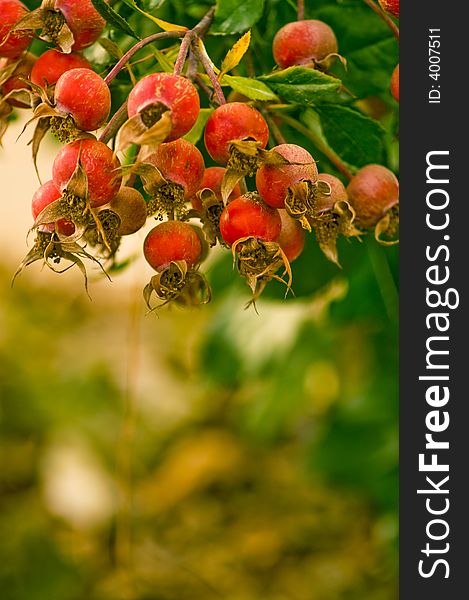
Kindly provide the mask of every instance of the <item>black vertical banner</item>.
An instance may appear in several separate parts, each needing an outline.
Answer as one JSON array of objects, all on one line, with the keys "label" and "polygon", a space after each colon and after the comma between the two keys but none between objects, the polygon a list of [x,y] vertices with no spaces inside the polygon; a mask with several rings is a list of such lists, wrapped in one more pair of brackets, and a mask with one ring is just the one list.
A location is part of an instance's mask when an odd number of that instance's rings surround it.
[{"label": "black vertical banner", "polygon": [[400,13],[401,55],[400,59],[401,167],[401,331],[400,524],[401,544],[400,549],[401,599],[454,599],[463,597],[469,575],[467,541],[469,537],[469,396],[469,365],[467,311],[469,237],[468,104],[465,88],[468,31],[463,13],[464,3],[403,0]]}]

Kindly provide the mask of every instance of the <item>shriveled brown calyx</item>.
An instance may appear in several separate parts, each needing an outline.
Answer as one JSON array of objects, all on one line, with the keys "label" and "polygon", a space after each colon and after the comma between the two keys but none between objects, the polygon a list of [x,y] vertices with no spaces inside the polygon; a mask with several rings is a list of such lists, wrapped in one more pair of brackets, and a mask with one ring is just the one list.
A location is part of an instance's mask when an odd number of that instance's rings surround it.
[{"label": "shriveled brown calyx", "polygon": [[43,0],[42,4],[36,9],[27,13],[14,27],[12,31],[28,31],[35,32],[40,29],[39,38],[58,47],[64,53],[70,53],[75,42],[73,34],[67,23],[63,14],[60,10],[56,8],[56,0]]},{"label": "shriveled brown calyx", "polygon": [[[121,223],[121,219],[115,212],[110,209],[104,209],[97,212],[97,218],[87,228],[83,236],[84,240],[91,246],[96,249],[101,257],[107,260],[114,258],[116,253],[119,248],[121,240],[121,236],[119,230]],[[100,227],[96,226],[99,221]]]},{"label": "shriveled brown calyx", "polygon": [[[260,296],[268,282],[274,279],[286,285],[287,290],[286,293],[291,290],[292,280],[292,274],[290,264],[279,244],[275,242],[266,242],[254,237],[246,237],[238,240],[232,247],[233,259],[241,276],[245,279],[252,293],[252,298],[248,305],[254,304]],[[276,273],[283,267],[283,274],[280,276]],[[283,278],[287,275],[287,279]]]},{"label": "shriveled brown calyx", "polygon": [[295,219],[299,220],[303,228],[311,232],[311,220],[315,218],[317,211],[318,200],[330,195],[331,191],[330,185],[325,182],[319,180],[315,182],[308,180],[303,180],[289,187],[285,203],[285,208],[290,216]]},{"label": "shriveled brown calyx", "polygon": [[291,163],[280,154],[274,150],[265,150],[261,148],[262,143],[254,140],[246,139],[248,140],[235,140],[230,143],[230,157],[227,164],[227,169],[221,184],[221,192],[223,201],[226,203],[230,195],[238,182],[245,176],[253,176],[260,167],[264,164],[268,164],[274,166],[279,166]]},{"label": "shriveled brown calyx", "polygon": [[149,106],[126,121],[119,130],[116,147],[116,151],[123,151],[133,144],[140,146],[148,146],[155,147],[164,142],[170,133],[172,128],[171,112],[166,105],[160,103],[156,103]]},{"label": "shriveled brown calyx", "polygon": [[399,244],[398,232],[399,230],[399,202],[389,209],[376,225],[374,231],[375,238],[380,244],[386,246]]},{"label": "shriveled brown calyx", "polygon": [[[208,282],[203,274],[201,274],[196,268],[189,269],[186,261],[175,261],[170,263],[168,267],[164,269],[152,277],[150,281],[145,287],[143,291],[144,299],[148,307],[151,311],[155,310],[171,302],[184,306],[197,306],[208,303],[211,298],[211,291]],[[157,306],[151,306],[151,298],[154,293],[160,302]]]},{"label": "shriveled brown calyx", "polygon": [[224,241],[220,231],[220,218],[225,205],[221,199],[209,188],[205,188],[196,193],[201,203],[201,210],[190,209],[185,218],[189,219],[194,217],[200,219],[205,237],[210,247],[216,246],[217,242],[226,247],[229,247]]},{"label": "shriveled brown calyx", "polygon": [[158,168],[152,164],[147,162],[139,162],[131,166],[124,168],[124,172],[129,173],[133,173],[140,176],[145,191],[151,198],[147,203],[147,212],[148,216],[155,216],[156,219],[162,221],[164,217],[183,219],[187,216],[187,211],[184,188],[179,184],[166,180]]},{"label": "shriveled brown calyx", "polygon": [[[109,279],[100,262],[75,241],[66,241],[70,238],[64,238],[60,239],[57,233],[53,232],[46,232],[38,231],[35,241],[33,246],[18,267],[13,277],[12,286],[18,275],[27,267],[37,261],[42,261],[48,268],[57,273],[63,273],[75,265],[79,268],[84,278],[85,289],[88,296],[88,281],[86,269],[82,259],[86,258],[97,264]],[[70,263],[62,268],[57,267],[63,261]]]}]

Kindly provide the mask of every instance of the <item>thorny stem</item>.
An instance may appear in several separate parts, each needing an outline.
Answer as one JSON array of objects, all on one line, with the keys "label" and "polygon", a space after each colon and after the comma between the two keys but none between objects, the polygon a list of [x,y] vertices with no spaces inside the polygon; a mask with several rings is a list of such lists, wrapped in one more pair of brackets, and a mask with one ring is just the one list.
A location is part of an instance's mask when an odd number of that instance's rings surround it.
[{"label": "thorny stem", "polygon": [[304,20],[305,15],[305,11],[304,0],[297,0],[297,21]]},{"label": "thorny stem", "polygon": [[174,31],[166,31],[157,33],[149,36],[143,39],[130,48],[118,62],[104,79],[105,82],[109,85],[113,80],[117,76],[134,54],[147,45],[159,39],[178,38],[185,36],[187,32],[186,30],[176,30]]},{"label": "thorny stem", "polygon": [[122,125],[123,125],[127,118],[127,99],[117,111],[106,126],[101,135],[99,141],[106,144],[115,136]]},{"label": "thorny stem", "polygon": [[174,74],[179,75],[181,74],[189,49],[196,36],[202,37],[211,25],[215,11],[215,7],[212,7],[194,28],[186,33],[181,44],[174,68]]},{"label": "thorny stem", "polygon": [[295,119],[283,114],[279,114],[280,117],[284,123],[295,129],[313,142],[318,149],[324,154],[343,176],[350,180],[351,180],[353,176],[352,174],[341,160],[338,155],[329,148],[318,135],[300,123]]},{"label": "thorny stem", "polygon": [[208,57],[202,52],[200,50],[197,44],[193,44],[193,51],[197,58],[201,63],[210,80],[214,90],[217,100],[220,105],[226,104],[226,100],[221,86],[213,69],[213,67]]},{"label": "thorny stem", "polygon": [[364,0],[365,3],[386,23],[393,33],[398,41],[400,38],[400,34],[399,29],[393,20],[381,8],[374,0]]}]

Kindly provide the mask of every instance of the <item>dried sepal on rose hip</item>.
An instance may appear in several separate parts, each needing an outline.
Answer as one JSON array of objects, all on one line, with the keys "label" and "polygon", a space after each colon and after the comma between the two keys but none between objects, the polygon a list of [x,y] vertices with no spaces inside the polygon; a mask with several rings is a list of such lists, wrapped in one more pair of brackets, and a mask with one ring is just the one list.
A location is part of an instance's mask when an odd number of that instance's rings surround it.
[{"label": "dried sepal on rose hip", "polygon": [[126,170],[140,176],[145,190],[151,197],[147,205],[148,216],[154,215],[161,220],[165,217],[174,218],[185,218],[187,211],[186,204],[193,196],[199,188],[203,177],[205,167],[203,157],[198,148],[183,138],[171,142],[162,144],[157,147],[155,151],[145,157],[143,162],[138,162]]},{"label": "dried sepal on rose hip", "polygon": [[134,87],[128,96],[127,110],[129,118],[119,131],[117,148],[124,151],[131,144],[156,146],[161,143],[177,140],[190,131],[197,120],[200,109],[200,102],[198,92],[192,83],[186,78],[179,75],[168,73],[154,73],[144,77]]},{"label": "dried sepal on rose hip", "polygon": [[349,201],[355,212],[357,225],[364,228],[374,228],[376,239],[386,245],[399,242],[393,238],[397,237],[399,218],[399,181],[392,171],[382,165],[372,164],[366,166],[359,170],[349,183],[347,190]]},{"label": "dried sepal on rose hip", "polygon": [[[55,272],[62,273],[74,265],[78,266],[84,277],[86,292],[87,290],[87,278],[86,269],[82,259],[86,258],[94,262],[102,268],[98,260],[77,243],[77,239],[82,236],[80,231],[77,236],[75,226],[73,222],[60,218],[61,211],[56,210],[60,204],[62,195],[55,185],[53,181],[48,181],[39,188],[35,193],[32,200],[32,213],[35,220],[33,227],[36,231],[36,237],[33,246],[19,266],[14,275],[13,282],[23,269],[37,261],[41,261]],[[57,266],[64,261],[68,264],[63,268]]]},{"label": "dried sepal on rose hip", "polygon": [[[220,230],[224,240],[231,248],[235,263],[240,274],[246,281],[252,292],[252,299],[249,304],[254,303],[259,297],[268,282],[273,279],[283,282],[287,287],[287,291],[291,288],[292,278],[289,262],[278,242],[281,233],[282,223],[278,210],[266,205],[257,193],[248,192],[228,204],[223,211],[220,220]],[[288,274],[287,282],[276,272],[281,268],[285,269],[283,275]]]},{"label": "dried sepal on rose hip", "polygon": [[210,288],[206,279],[198,270],[198,266],[205,257],[207,250],[201,230],[197,227],[185,222],[171,220],[159,224],[148,233],[144,242],[143,251],[146,260],[157,273],[145,287],[143,292],[145,301],[150,310],[157,308],[151,306],[151,298],[154,293],[161,302],[160,307],[170,302],[176,302],[177,304],[193,306],[207,303],[211,297]]},{"label": "dried sepal on rose hip", "polygon": [[67,53],[80,50],[89,46],[99,38],[105,26],[105,21],[97,11],[90,0],[43,0],[40,7],[26,14],[14,27],[14,31],[23,35],[40,30],[39,38],[53,44],[63,52]]},{"label": "dried sepal on rose hip", "polygon": [[28,8],[19,0],[0,0],[0,57],[11,59],[17,59],[24,52],[31,42],[33,37],[32,33],[14,30],[16,26],[29,12]]},{"label": "dried sepal on rose hip", "polygon": [[29,76],[33,64],[36,57],[29,52],[18,59],[13,60],[4,58],[0,59],[0,145],[3,136],[7,129],[10,116],[14,108],[30,108],[33,102],[33,96],[26,81]]},{"label": "dried sepal on rose hip", "polygon": [[282,68],[298,65],[305,65],[327,69],[335,56],[343,60],[338,53],[338,45],[336,36],[330,26],[319,20],[302,20],[289,23],[282,27],[276,34],[274,38],[272,50],[275,62]]},{"label": "dried sepal on rose hip", "polygon": [[355,212],[349,203],[346,189],[342,182],[335,176],[324,173],[319,173],[316,191],[314,198],[314,214],[308,214],[307,218],[310,226],[314,232],[320,248],[326,257],[332,262],[340,267],[337,248],[337,240],[339,236],[348,237],[359,237],[363,232],[355,226]]}]

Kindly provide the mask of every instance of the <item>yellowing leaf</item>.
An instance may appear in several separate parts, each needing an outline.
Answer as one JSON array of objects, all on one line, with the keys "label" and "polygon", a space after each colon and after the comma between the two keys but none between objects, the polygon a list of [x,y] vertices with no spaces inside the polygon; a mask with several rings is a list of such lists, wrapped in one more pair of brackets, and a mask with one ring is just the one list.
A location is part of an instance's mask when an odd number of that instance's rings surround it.
[{"label": "yellowing leaf", "polygon": [[203,57],[211,67],[217,75],[221,72],[220,71],[214,64],[207,52],[207,51],[203,42],[199,37],[197,41],[199,51]]},{"label": "yellowing leaf", "polygon": [[221,67],[221,72],[218,79],[221,79],[223,75],[227,73],[238,65],[244,55],[247,51],[249,47],[251,39],[251,31],[248,31],[240,38],[228,52],[223,61]]},{"label": "yellowing leaf", "polygon": [[180,25],[173,24],[158,18],[148,13],[143,10],[132,0],[124,0],[125,4],[129,6],[151,20],[155,23],[162,29],[165,31],[177,31],[182,30],[187,31],[188,29],[187,27]]}]

